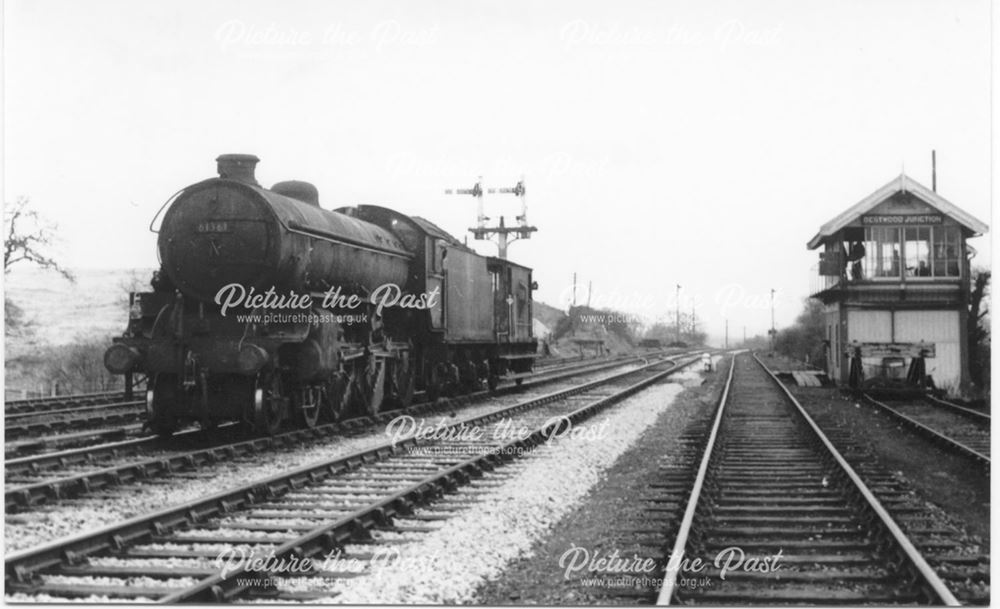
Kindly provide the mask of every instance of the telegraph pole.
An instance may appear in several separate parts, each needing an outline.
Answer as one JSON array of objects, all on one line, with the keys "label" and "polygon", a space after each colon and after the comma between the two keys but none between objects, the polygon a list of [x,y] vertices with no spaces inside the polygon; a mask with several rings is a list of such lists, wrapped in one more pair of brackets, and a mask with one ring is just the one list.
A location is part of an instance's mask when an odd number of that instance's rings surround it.
[{"label": "telegraph pole", "polygon": [[932,191],[937,193],[937,184],[936,161],[936,150],[932,150],[931,161],[932,159]]},{"label": "telegraph pole", "polygon": [[725,337],[724,348],[728,349],[729,345],[728,344],[728,319],[726,319],[725,322]]},{"label": "telegraph pole", "polygon": [[680,307],[679,294],[681,287],[678,283],[676,286],[676,339],[679,344],[680,340],[681,332],[680,319]]},{"label": "telegraph pole", "polygon": [[[474,196],[477,200],[477,215],[476,226],[468,230],[473,233],[475,240],[484,240],[496,235],[498,247],[498,258],[507,259],[508,244],[519,239],[530,239],[532,233],[538,231],[537,227],[528,225],[527,218],[526,191],[523,178],[513,187],[483,189],[481,175],[478,180],[472,188],[460,189],[447,189],[444,194],[461,194]],[[521,214],[516,216],[517,226],[509,227],[505,225],[505,219],[502,215],[497,226],[486,226],[490,218],[485,216],[483,202],[484,193],[495,194],[513,194],[521,199]],[[514,236],[511,240],[510,235]]]},{"label": "telegraph pole", "polygon": [[774,309],[774,297],[776,290],[772,288],[770,292],[771,306],[771,328],[769,332],[771,340],[771,351],[773,352],[775,348],[776,336],[775,320]]}]

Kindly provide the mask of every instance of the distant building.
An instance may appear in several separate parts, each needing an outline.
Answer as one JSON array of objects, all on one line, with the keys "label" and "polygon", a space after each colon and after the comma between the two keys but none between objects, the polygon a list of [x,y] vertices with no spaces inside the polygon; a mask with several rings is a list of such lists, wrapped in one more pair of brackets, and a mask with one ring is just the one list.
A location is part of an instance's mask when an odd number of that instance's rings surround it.
[{"label": "distant building", "polygon": [[[808,244],[810,251],[821,247],[819,268],[820,284],[811,296],[825,304],[829,376],[846,384],[850,371],[850,360],[845,353],[859,343],[896,345],[932,342],[934,357],[925,359],[926,370],[937,386],[955,388],[968,380],[968,349],[967,336],[970,259],[974,252],[965,240],[986,233],[987,225],[907,176],[902,174],[821,227]],[[862,359],[865,377],[906,375],[904,358],[878,356]]]},{"label": "distant building", "polygon": [[570,341],[576,344],[580,354],[585,356],[590,350],[594,356],[601,356],[606,354],[606,349],[605,340],[598,338],[581,338],[577,337]]}]

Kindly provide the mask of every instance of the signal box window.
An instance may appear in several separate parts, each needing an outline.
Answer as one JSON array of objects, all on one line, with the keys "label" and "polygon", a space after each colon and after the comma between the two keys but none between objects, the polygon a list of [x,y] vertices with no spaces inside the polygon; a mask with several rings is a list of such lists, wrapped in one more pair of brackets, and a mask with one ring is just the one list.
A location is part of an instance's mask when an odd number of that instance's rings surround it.
[{"label": "signal box window", "polygon": [[959,228],[952,226],[913,226],[909,227],[869,227],[865,228],[864,278],[898,279],[904,276],[908,278],[959,277],[961,273],[961,234]]},{"label": "signal box window", "polygon": [[931,244],[931,227],[926,226],[904,228],[905,242],[904,248],[905,252],[905,271],[907,277],[930,277],[932,273],[930,256]]},{"label": "signal box window", "polygon": [[901,273],[901,254],[900,229],[895,227],[867,227],[865,233],[865,246],[864,275],[868,278],[899,278]]},{"label": "signal box window", "polygon": [[933,238],[933,276],[938,277],[960,277],[960,252],[961,236],[958,228],[953,226],[946,227],[935,227]]}]

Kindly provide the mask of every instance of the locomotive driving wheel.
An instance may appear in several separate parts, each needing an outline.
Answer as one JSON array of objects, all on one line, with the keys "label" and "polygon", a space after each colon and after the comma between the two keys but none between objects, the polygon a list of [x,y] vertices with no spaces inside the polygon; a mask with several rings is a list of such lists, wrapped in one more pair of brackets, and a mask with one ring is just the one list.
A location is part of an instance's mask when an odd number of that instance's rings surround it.
[{"label": "locomotive driving wheel", "polygon": [[177,418],[171,412],[171,406],[175,403],[177,395],[177,380],[175,376],[166,374],[157,374],[151,386],[147,391],[146,400],[147,425],[154,434],[163,437],[169,437],[175,432],[178,426]]},{"label": "locomotive driving wheel", "polygon": [[271,435],[277,434],[284,420],[284,399],[282,398],[280,376],[276,373],[262,373],[258,374],[252,397],[253,401],[253,423],[256,430]]}]

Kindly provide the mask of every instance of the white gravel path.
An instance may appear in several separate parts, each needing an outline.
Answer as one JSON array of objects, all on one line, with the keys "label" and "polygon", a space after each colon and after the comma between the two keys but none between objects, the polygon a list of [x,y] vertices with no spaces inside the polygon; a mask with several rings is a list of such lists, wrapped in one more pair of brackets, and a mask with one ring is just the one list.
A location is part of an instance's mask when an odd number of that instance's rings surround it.
[{"label": "white gravel path", "polygon": [[508,478],[504,484],[479,497],[479,501],[414,542],[397,546],[399,560],[392,564],[374,566],[362,577],[340,580],[311,580],[307,587],[331,592],[331,596],[317,601],[323,603],[368,604],[442,604],[475,602],[474,594],[481,582],[501,576],[507,564],[530,553],[531,546],[543,537],[557,522],[580,504],[606,471],[673,402],[686,385],[700,385],[703,376],[690,369],[671,377],[675,382],[656,386],[594,418],[586,426],[606,426],[601,439],[565,438],[540,448],[524,460],[517,475]]},{"label": "white gravel path", "polygon": [[[338,439],[326,444],[311,443],[297,449],[268,451],[234,461],[226,461],[200,469],[198,478],[174,476],[109,490],[99,496],[58,503],[33,512],[6,515],[4,535],[5,555],[88,530],[112,524],[169,506],[193,501],[232,487],[278,474],[290,469],[376,447],[390,440],[381,427],[368,434],[348,439]],[[424,424],[430,428],[442,420],[449,424],[494,411],[500,407],[528,400],[533,397],[578,384],[578,378],[554,383],[519,394],[499,397],[488,403],[459,409],[455,418],[450,413],[426,416]],[[634,367],[629,366],[593,375],[594,379],[606,377]]]}]

